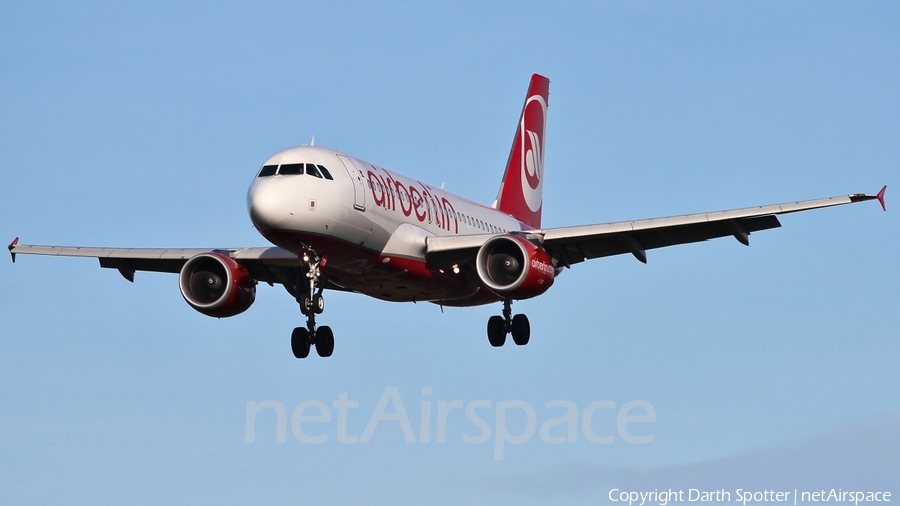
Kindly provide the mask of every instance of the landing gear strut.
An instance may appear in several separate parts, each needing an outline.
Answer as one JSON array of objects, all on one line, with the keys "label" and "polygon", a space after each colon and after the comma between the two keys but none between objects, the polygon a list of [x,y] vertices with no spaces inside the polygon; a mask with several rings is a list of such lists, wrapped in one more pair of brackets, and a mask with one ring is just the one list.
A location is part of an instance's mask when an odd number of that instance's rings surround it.
[{"label": "landing gear strut", "polygon": [[506,336],[511,333],[515,344],[521,346],[527,344],[530,338],[530,325],[527,316],[523,314],[512,315],[510,299],[504,299],[503,316],[494,315],[489,318],[487,328],[487,332],[490,344],[495,347],[503,346],[506,340]]},{"label": "landing gear strut", "polygon": [[326,326],[316,328],[315,315],[323,313],[325,305],[322,293],[323,289],[319,284],[321,275],[320,268],[325,266],[327,259],[305,253],[302,258],[303,262],[309,267],[306,276],[308,280],[308,286],[298,283],[296,297],[301,313],[307,317],[306,327],[298,327],[293,330],[291,338],[291,346],[294,356],[299,359],[306,358],[309,354],[311,346],[315,346],[317,354],[321,357],[328,357],[332,355],[334,347],[334,336],[330,327]]}]

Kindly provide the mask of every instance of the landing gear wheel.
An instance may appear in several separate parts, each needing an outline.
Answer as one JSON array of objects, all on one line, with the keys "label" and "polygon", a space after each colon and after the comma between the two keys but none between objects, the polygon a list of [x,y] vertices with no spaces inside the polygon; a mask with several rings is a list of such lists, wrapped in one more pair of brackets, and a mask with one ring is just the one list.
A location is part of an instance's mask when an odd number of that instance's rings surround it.
[{"label": "landing gear wheel", "polygon": [[328,357],[332,355],[334,347],[334,335],[329,326],[316,327],[316,315],[323,313],[325,305],[322,293],[324,288],[320,279],[322,275],[320,268],[325,266],[327,257],[320,257],[311,251],[306,251],[300,258],[302,267],[308,269],[305,276],[308,280],[308,287],[299,275],[296,283],[289,292],[294,294],[301,312],[307,319],[305,328],[301,327],[294,329],[292,336],[292,351],[297,358],[305,358],[309,355],[311,346],[315,345],[317,354],[322,357]]},{"label": "landing gear wheel", "polygon": [[323,313],[325,306],[324,297],[320,294],[316,294],[313,298],[311,304],[313,311],[317,314]]},{"label": "landing gear wheel", "polygon": [[317,354],[321,357],[329,357],[332,355],[334,348],[334,336],[332,331],[329,326],[323,326],[316,329],[315,341],[316,341],[315,345]]},{"label": "landing gear wheel", "polygon": [[308,316],[313,313],[314,303],[310,296],[304,296],[300,302],[300,310],[303,315]]},{"label": "landing gear wheel", "polygon": [[487,326],[487,332],[490,344],[495,347],[501,347],[505,343],[507,331],[504,319],[501,316],[495,315],[489,318]]},{"label": "landing gear wheel", "polygon": [[516,345],[522,346],[528,344],[530,337],[530,324],[526,315],[522,314],[518,314],[513,317],[511,325],[511,334]]},{"label": "landing gear wheel", "polygon": [[298,359],[302,359],[308,357],[310,350],[310,345],[308,332],[306,328],[298,327],[293,330],[291,338],[291,346],[294,356]]}]

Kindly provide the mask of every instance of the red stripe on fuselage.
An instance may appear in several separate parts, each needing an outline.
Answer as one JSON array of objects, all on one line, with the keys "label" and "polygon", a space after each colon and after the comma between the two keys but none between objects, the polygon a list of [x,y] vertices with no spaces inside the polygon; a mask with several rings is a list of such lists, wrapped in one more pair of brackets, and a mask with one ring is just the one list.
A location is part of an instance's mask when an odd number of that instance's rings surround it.
[{"label": "red stripe on fuselage", "polygon": [[[424,301],[439,302],[449,306],[483,304],[499,300],[495,295],[468,284],[462,275],[428,267],[423,261],[417,259],[380,254],[371,250],[332,237],[294,231],[270,230],[263,234],[268,241],[300,256],[306,250],[311,249],[321,256],[327,256],[328,260],[323,272],[327,279],[342,287],[384,300],[402,302]],[[480,292],[490,294],[487,299]]]}]

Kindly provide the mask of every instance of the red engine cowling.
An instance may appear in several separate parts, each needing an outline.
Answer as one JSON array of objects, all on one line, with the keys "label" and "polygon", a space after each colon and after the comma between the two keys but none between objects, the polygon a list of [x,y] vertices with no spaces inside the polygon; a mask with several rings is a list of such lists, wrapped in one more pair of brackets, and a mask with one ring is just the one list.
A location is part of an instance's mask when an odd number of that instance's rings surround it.
[{"label": "red engine cowling", "polygon": [[482,245],[476,257],[476,268],[481,281],[493,292],[501,296],[516,299],[526,299],[542,294],[552,285],[555,275],[555,270],[548,254],[541,248],[523,238],[511,235],[503,235],[491,238]]},{"label": "red engine cowling", "polygon": [[197,311],[211,317],[230,317],[241,313],[248,309],[255,300],[256,282],[247,269],[229,257],[215,252],[198,254],[188,260],[181,269],[179,277],[180,290],[187,303]]}]

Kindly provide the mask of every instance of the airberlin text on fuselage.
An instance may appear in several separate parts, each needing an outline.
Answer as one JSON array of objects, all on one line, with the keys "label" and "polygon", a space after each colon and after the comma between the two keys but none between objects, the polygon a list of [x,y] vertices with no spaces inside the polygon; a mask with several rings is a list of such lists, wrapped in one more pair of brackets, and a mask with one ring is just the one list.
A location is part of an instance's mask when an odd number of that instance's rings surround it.
[{"label": "airberlin text on fuselage", "polygon": [[368,185],[372,193],[374,204],[388,210],[397,211],[399,202],[399,210],[406,217],[414,216],[420,223],[427,221],[445,230],[459,233],[459,223],[453,206],[446,198],[436,195],[430,187],[420,182],[407,185],[397,179],[384,169],[372,166],[372,170],[367,171]]}]

